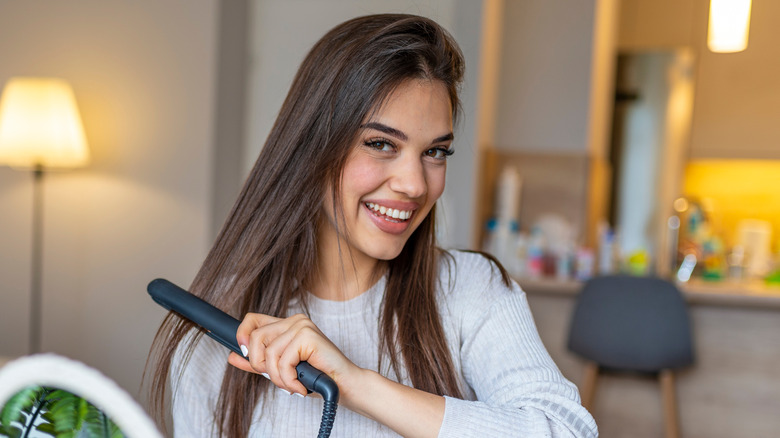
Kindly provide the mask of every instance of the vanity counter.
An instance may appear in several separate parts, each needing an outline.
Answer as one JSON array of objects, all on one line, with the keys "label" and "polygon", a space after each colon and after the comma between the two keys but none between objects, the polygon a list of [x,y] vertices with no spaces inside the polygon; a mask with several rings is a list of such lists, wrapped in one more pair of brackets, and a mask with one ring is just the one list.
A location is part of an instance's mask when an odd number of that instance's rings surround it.
[{"label": "vanity counter", "polygon": [[[693,279],[686,283],[676,283],[689,305],[707,305],[733,307],[742,307],[780,310],[780,285],[769,285],[759,280],[742,282],[726,281],[716,282]],[[573,296],[580,292],[583,282],[574,280],[537,279],[518,278],[518,282],[527,294],[541,294]]]}]

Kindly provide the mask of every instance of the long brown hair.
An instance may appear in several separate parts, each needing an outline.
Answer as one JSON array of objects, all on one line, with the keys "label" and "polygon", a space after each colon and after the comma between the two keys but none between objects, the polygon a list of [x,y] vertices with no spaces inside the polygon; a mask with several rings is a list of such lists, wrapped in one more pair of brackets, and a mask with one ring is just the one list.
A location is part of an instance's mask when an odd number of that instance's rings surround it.
[{"label": "long brown hair", "polygon": [[[403,82],[412,78],[439,81],[448,88],[455,120],[459,111],[458,89],[463,76],[463,56],[450,34],[430,19],[410,15],[384,14],[355,18],[335,27],[316,43],[301,65],[268,138],[228,218],[189,290],[239,319],[250,311],[285,317],[292,298],[305,299],[306,286],[313,280],[306,275],[316,271],[318,217],[310,212],[321,211],[322,202],[337,202],[342,168],[364,120]],[[414,387],[440,395],[461,395],[437,307],[436,294],[440,253],[435,244],[435,207],[411,236],[399,256],[388,262],[386,287],[380,325],[380,353],[386,352],[396,373],[404,365]],[[220,435],[245,436],[249,429],[252,412],[269,383],[260,376],[228,367],[223,378],[215,420]],[[177,350],[191,352],[200,335],[184,338],[196,327],[170,313],[164,320],[153,343],[150,362],[153,366],[150,400],[152,411],[161,416],[173,356]],[[186,350],[177,347],[185,341]]]}]

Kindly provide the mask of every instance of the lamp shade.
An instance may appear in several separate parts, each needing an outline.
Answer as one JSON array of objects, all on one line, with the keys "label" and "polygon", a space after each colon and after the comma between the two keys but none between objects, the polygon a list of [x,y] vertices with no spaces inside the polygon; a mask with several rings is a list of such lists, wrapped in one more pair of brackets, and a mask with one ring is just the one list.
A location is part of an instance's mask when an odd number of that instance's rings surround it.
[{"label": "lamp shade", "polygon": [[25,78],[17,77],[9,80],[0,99],[0,163],[16,167],[70,168],[86,165],[89,159],[89,153],[83,127],[71,86],[64,80],[52,78]]},{"label": "lamp shade", "polygon": [[710,5],[708,33],[708,46],[711,51],[721,53],[730,53],[744,51],[747,47],[748,42],[751,6],[751,0],[711,0]]}]

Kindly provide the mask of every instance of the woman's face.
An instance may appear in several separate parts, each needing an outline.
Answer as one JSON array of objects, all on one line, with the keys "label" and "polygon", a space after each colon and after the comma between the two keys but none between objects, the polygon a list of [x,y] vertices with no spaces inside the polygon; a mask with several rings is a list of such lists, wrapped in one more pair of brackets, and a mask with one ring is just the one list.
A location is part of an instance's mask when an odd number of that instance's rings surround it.
[{"label": "woman's face", "polygon": [[344,216],[344,224],[339,220],[341,234],[334,227],[335,216],[330,202],[325,202],[324,209],[328,222],[323,228],[318,239],[322,249],[333,248],[341,238],[342,251],[356,259],[364,257],[376,260],[389,260],[398,256],[409,237],[426,217],[445,187],[446,159],[451,153],[451,144],[453,139],[451,102],[446,86],[438,81],[410,80],[398,87],[381,108],[365,121],[343,169],[341,183],[341,206]]}]

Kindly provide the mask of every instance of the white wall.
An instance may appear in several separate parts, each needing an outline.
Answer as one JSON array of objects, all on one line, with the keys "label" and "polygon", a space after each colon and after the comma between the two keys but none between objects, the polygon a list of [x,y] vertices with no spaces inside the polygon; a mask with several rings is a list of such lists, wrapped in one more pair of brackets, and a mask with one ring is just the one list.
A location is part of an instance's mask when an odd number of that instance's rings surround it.
[{"label": "white wall", "polygon": [[[0,3],[0,83],[15,75],[59,76],[71,81],[79,103],[93,159],[85,169],[45,175],[43,306],[43,348],[93,365],[135,395],[151,340],[164,313],[148,297],[145,288],[149,280],[161,276],[186,286],[193,277],[210,244],[209,232],[215,72],[217,7],[213,0],[128,2],[36,0]],[[0,279],[0,355],[19,355],[26,352],[30,254],[31,178],[28,173],[0,167]]]},{"label": "white wall", "polygon": [[449,247],[469,247],[471,243],[476,178],[475,137],[476,73],[478,69],[482,1],[456,0],[332,0],[325,2],[317,0],[264,0],[252,3],[252,27],[250,45],[249,95],[247,145],[243,161],[243,171],[247,174],[264,143],[287,93],[297,68],[312,45],[330,29],[345,20],[362,15],[386,12],[399,12],[416,14],[430,17],[449,30],[460,45],[466,59],[466,80],[462,93],[464,116],[456,133],[456,153],[449,163],[447,187],[440,203],[443,214],[441,240],[443,245]]}]

